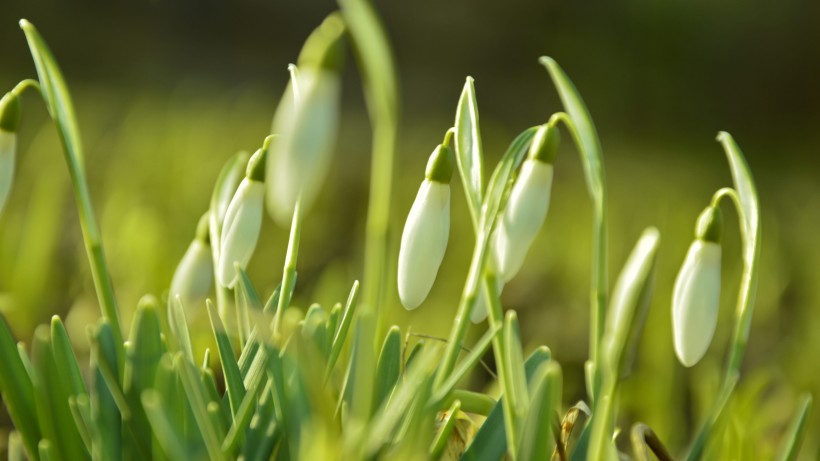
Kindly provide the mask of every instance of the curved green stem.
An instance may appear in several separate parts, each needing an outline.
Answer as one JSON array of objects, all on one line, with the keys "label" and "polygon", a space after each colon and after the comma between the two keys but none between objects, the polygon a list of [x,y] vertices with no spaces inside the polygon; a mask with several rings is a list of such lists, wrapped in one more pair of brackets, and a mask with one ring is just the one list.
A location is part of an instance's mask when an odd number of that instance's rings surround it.
[{"label": "curved green stem", "polygon": [[26,79],[19,82],[11,91],[11,92],[17,96],[20,96],[25,90],[30,89],[34,90],[42,95],[42,90],[40,85],[38,81],[33,79]]},{"label": "curved green stem", "polygon": [[[601,383],[599,360],[601,341],[604,335],[607,295],[607,225],[606,190],[602,168],[601,173],[597,179],[598,185],[588,184],[594,208],[593,258],[590,293],[591,302],[590,327],[590,360],[592,364],[592,368],[587,377],[587,386],[593,400],[597,396]],[[559,112],[552,115],[548,122],[552,126],[556,126],[559,122],[563,123],[571,135],[581,158],[582,163],[587,162],[587,157],[590,153],[585,153],[585,145],[572,118],[566,112]]]}]

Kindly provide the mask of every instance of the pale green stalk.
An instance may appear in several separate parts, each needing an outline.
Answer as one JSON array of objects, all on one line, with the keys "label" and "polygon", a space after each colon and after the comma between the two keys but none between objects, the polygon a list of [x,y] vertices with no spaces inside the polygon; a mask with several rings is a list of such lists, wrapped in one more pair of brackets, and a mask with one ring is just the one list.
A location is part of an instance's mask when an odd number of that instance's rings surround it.
[{"label": "pale green stalk", "polygon": [[295,284],[296,276],[296,264],[301,231],[301,211],[300,202],[297,200],[293,215],[286,256],[283,270],[282,289],[279,297],[274,316],[273,329],[274,342],[278,345],[287,338],[281,338],[281,317],[284,310],[289,306]]},{"label": "pale green stalk", "polygon": [[[40,81],[41,93],[46,103],[49,113],[56,124],[74,190],[84,242],[90,264],[91,273],[103,317],[111,323],[120,365],[124,363],[123,338],[117,305],[110,273],[106,261],[99,228],[96,219],[85,173],[83,149],[72,102],[60,70],[48,47],[38,32],[32,24],[24,19],[19,22],[26,36]],[[25,85],[33,86],[30,82]]]}]

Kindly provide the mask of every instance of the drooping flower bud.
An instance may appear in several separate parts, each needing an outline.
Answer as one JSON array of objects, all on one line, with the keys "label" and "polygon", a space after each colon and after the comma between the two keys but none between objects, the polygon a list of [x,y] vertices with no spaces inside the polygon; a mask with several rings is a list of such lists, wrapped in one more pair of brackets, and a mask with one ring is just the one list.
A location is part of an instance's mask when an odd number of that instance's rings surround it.
[{"label": "drooping flower bud", "polygon": [[434,282],[445,252],[449,236],[450,214],[450,188],[449,184],[452,173],[452,164],[449,147],[440,144],[432,153],[428,162],[426,174],[408,216],[402,235],[398,268],[398,288],[401,301],[405,308],[413,309],[419,306],[426,298]]},{"label": "drooping flower bud", "polygon": [[11,190],[13,182],[16,152],[17,132],[19,125],[21,110],[19,99],[17,95],[12,92],[8,92],[0,100],[0,215],[1,215]]},{"label": "drooping flower bud", "polygon": [[701,213],[696,227],[695,240],[690,247],[675,283],[672,302],[672,315],[675,352],[680,362],[687,367],[695,365],[704,355],[710,344],[716,329],[720,298],[721,274],[721,247],[719,242],[722,226],[722,220],[719,208],[710,206]]},{"label": "drooping flower bud", "polygon": [[261,229],[263,209],[264,188],[265,172],[264,168],[267,149],[270,138],[268,138],[264,147],[256,151],[249,161],[246,176],[240,183],[229,205],[224,221],[220,238],[220,257],[216,273],[218,282],[223,286],[230,288],[234,287],[238,278],[234,263],[245,269],[255,249]]},{"label": "drooping flower bud", "polygon": [[343,47],[344,23],[338,15],[331,15],[308,38],[300,56],[298,70],[293,65],[291,80],[280,102],[273,120],[272,133],[280,136],[273,145],[267,167],[269,212],[282,227],[290,224],[295,205],[298,200],[302,210],[309,209],[316,197],[327,173],[336,136],[339,114],[340,92],[340,72],[343,61]]},{"label": "drooping flower bud", "polygon": [[514,185],[504,210],[495,228],[492,239],[493,250],[499,278],[504,283],[509,282],[519,271],[529,249],[546,217],[549,205],[553,173],[553,162],[559,142],[559,135],[556,127],[545,124],[536,133],[527,158],[523,163],[520,174]]},{"label": "drooping flower bud", "polygon": [[185,308],[193,308],[206,299],[213,283],[213,261],[211,253],[209,233],[209,212],[202,216],[197,227],[196,236],[189,246],[185,254],[178,264],[173,277],[169,294],[169,300],[179,296]]}]

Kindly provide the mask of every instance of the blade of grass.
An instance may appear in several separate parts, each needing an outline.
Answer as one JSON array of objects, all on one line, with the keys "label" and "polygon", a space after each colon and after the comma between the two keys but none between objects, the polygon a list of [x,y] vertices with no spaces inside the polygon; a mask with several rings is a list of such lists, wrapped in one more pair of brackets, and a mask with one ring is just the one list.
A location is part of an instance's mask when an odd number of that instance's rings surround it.
[{"label": "blade of grass", "polygon": [[346,340],[350,325],[352,321],[357,304],[359,289],[359,282],[355,280],[347,299],[339,326],[335,333],[331,348],[331,350],[327,365],[327,370],[326,374],[328,377],[333,370],[338,359],[341,353]]},{"label": "blade of grass", "polygon": [[475,92],[474,81],[472,77],[467,77],[457,108],[455,123],[455,151],[457,163],[467,199],[468,206],[476,231],[480,220],[481,206],[483,199],[483,155],[478,110]]},{"label": "blade of grass", "polygon": [[501,330],[501,325],[494,328],[490,328],[479,340],[473,347],[468,354],[454,370],[448,378],[442,385],[440,389],[436,390],[434,398],[435,401],[443,401],[449,393],[453,391],[455,387],[479,362],[498,334]]},{"label": "blade of grass", "polygon": [[243,381],[243,376],[234,357],[230,339],[227,334],[216,310],[212,303],[208,300],[207,307],[212,329],[217,345],[225,381],[225,387],[229,398],[232,418],[235,417],[241,403],[245,396],[245,389]]},{"label": "blade of grass", "polygon": [[787,429],[783,439],[776,459],[779,461],[793,461],[797,459],[803,439],[804,439],[807,425],[807,418],[812,405],[812,394],[806,393],[801,396],[800,403]]},{"label": "blade of grass", "polygon": [[446,447],[457,420],[457,414],[460,410],[461,406],[461,402],[457,400],[449,407],[449,409],[443,413],[442,418],[438,421],[439,427],[430,451],[430,459],[435,460],[440,459]]},{"label": "blade of grass", "polygon": [[119,459],[122,453],[121,426],[123,417],[127,419],[131,416],[121,413],[124,408],[127,412],[127,404],[120,388],[118,380],[114,370],[118,370],[117,357],[114,346],[115,337],[113,327],[104,318],[96,327],[91,330],[92,358],[91,370],[94,382],[91,388],[91,412],[95,427],[98,429],[95,439],[95,459],[114,460]]},{"label": "blade of grass", "polygon": [[57,127],[72,181],[85,245],[91,268],[92,276],[103,316],[111,322],[117,353],[118,363],[122,363],[123,353],[123,336],[110,273],[105,257],[100,233],[95,216],[85,173],[84,156],[73,104],[61,71],[49,48],[35,27],[23,18],[19,23],[26,36],[39,78],[43,96],[49,112]]},{"label": "blade of grass", "polygon": [[5,405],[29,457],[35,458],[38,452],[37,444],[41,437],[41,432],[37,420],[32,379],[23,361],[4,317],[0,314],[0,391],[4,398]]},{"label": "blade of grass", "polygon": [[184,437],[176,424],[173,423],[173,417],[169,415],[170,407],[164,405],[159,391],[152,389],[148,389],[143,392],[141,399],[148,419],[153,429],[153,433],[168,458],[177,460],[190,459],[190,454],[187,449]]},{"label": "blade of grass", "polygon": [[375,386],[375,396],[373,402],[373,413],[388,399],[398,381],[401,370],[401,356],[402,338],[400,329],[395,325],[389,329],[384,341],[378,360],[376,371]]},{"label": "blade of grass", "polygon": [[594,394],[599,384],[599,350],[604,331],[608,284],[607,277],[607,228],[606,185],[601,147],[597,132],[586,105],[572,82],[560,66],[551,57],[540,57],[539,62],[546,67],[565,109],[571,120],[567,125],[581,156],[587,187],[594,204],[593,259],[591,281],[591,316],[590,353],[592,375],[588,377],[588,387]]},{"label": "blade of grass", "polygon": [[519,458],[525,461],[546,460],[551,456],[555,442],[555,430],[554,423],[556,410],[560,408],[560,401],[562,381],[562,372],[559,364],[553,360],[542,364],[536,372],[530,386],[532,398],[528,414],[523,426],[519,451]]}]

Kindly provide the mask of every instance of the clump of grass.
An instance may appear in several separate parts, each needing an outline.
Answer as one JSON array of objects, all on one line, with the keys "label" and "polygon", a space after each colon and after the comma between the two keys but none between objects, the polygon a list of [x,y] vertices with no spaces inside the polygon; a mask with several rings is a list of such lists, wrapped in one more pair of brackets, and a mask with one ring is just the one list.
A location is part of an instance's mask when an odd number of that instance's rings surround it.
[{"label": "clump of grass", "polygon": [[[398,326],[383,328],[392,169],[397,123],[397,88],[390,50],[376,14],[365,0],[341,0],[341,12],[332,14],[308,39],[273,124],[274,131],[251,158],[239,153],[224,166],[189,250],[178,267],[165,303],[150,295],[139,302],[127,336],[123,330],[84,172],[82,146],[69,93],[57,63],[34,25],[21,20],[37,68],[38,80],[24,80],[0,101],[0,159],[13,166],[21,93],[28,88],[40,93],[57,127],[71,176],[102,319],[87,329],[92,350],[89,364],[80,364],[59,316],[36,330],[29,349],[15,341],[5,321],[0,321],[0,391],[15,428],[8,438],[8,459],[442,459],[488,460],[599,459],[673,459],[651,427],[637,422],[630,431],[631,455],[621,453],[616,443],[619,384],[628,376],[649,304],[660,235],[652,226],[643,232],[610,293],[607,272],[607,196],[602,154],[595,127],[580,95],[560,66],[550,58],[541,58],[565,108],[515,138],[487,180],[474,84],[468,77],[456,110],[455,122],[433,154],[403,235],[398,279],[402,302],[412,309],[422,304],[436,277],[449,236],[450,182],[457,175],[465,192],[476,241],[468,275],[449,337],[442,343],[422,341],[409,348]],[[580,154],[594,213],[589,359],[586,365],[586,399],[565,409],[561,364],[545,344],[524,358],[517,312],[501,308],[500,291],[515,275],[548,210],[553,163],[562,127]],[[322,181],[338,118],[338,78],[345,39],[356,49],[373,126],[373,157],[363,285],[354,281],[347,297],[328,310],[315,304],[295,323],[286,316],[296,284],[302,218]],[[717,191],[696,226],[695,240],[678,279],[673,302],[676,352],[685,366],[693,366],[710,346],[719,297],[721,223],[717,207],[728,197],[740,216],[743,268],[733,333],[719,395],[682,459],[709,458],[709,444],[739,379],[754,304],[760,247],[758,199],[751,173],[737,144],[727,132],[717,135],[728,159],[734,185]],[[291,227],[282,281],[266,300],[244,270],[255,249],[266,202],[275,221]],[[492,348],[501,397],[459,388],[459,384]],[[187,317],[193,308],[207,310],[215,349],[198,356]],[[780,459],[795,459],[812,398],[805,396],[783,441]],[[486,316],[489,326],[475,345],[465,346],[470,320],[479,322]],[[4,168],[0,192],[10,189],[12,176]]]}]

